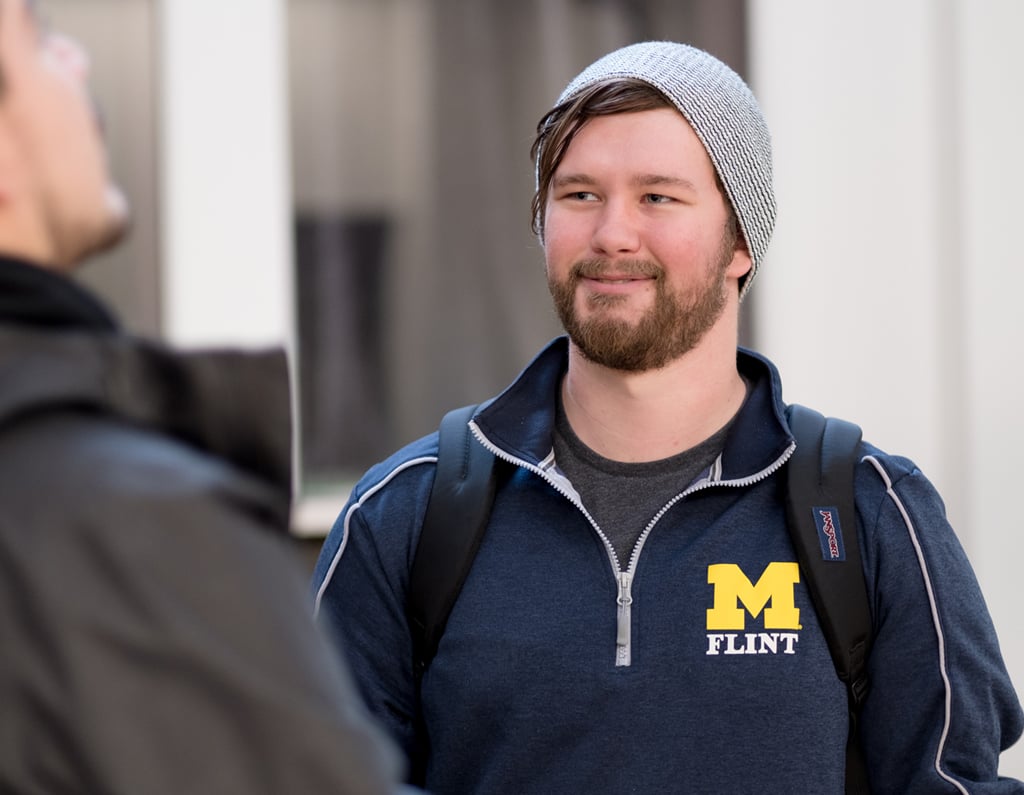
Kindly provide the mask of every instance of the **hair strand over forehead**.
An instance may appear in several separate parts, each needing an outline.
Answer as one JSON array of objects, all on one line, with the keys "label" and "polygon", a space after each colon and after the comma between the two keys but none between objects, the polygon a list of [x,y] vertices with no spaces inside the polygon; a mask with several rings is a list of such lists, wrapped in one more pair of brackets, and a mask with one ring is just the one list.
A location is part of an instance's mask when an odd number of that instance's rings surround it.
[{"label": "hair strand over forehead", "polygon": [[[531,205],[532,215],[531,230],[542,239],[544,235],[544,220],[550,187],[555,174],[576,135],[591,118],[666,108],[678,111],[670,100],[656,88],[638,78],[604,80],[587,88],[571,99],[557,106],[546,114],[538,124],[536,136],[530,150],[531,157],[536,163],[536,188]],[[737,217],[716,169],[715,181],[728,209],[726,234],[734,239],[738,234]]]},{"label": "hair strand over forehead", "polygon": [[542,238],[548,191],[555,172],[576,135],[589,119],[602,116],[673,107],[670,101],[654,87],[635,79],[603,81],[587,88],[574,97],[560,104],[546,114],[538,124],[536,136],[530,151],[531,157],[537,164],[537,185],[532,204],[532,229]]}]

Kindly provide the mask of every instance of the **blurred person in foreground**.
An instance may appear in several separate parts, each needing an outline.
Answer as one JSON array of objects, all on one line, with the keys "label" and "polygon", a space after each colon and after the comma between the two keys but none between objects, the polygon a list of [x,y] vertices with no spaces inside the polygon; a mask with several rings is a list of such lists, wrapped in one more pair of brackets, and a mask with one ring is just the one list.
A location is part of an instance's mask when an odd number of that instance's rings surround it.
[{"label": "blurred person in foreground", "polygon": [[0,791],[7,793],[382,793],[396,790],[401,761],[387,739],[370,725],[349,681],[307,614],[306,579],[286,536],[290,499],[290,421],[286,364],[280,352],[175,355],[157,344],[129,338],[102,304],[66,276],[87,255],[114,245],[126,228],[126,202],[109,180],[102,138],[86,87],[87,59],[77,44],[46,29],[32,0],[0,0],[0,690]]},{"label": "blurred person in foreground", "polygon": [[[355,675],[372,710],[423,768],[427,788],[436,793],[841,793],[845,789],[848,703],[800,572],[787,528],[781,480],[796,446],[776,368],[762,356],[738,348],[739,307],[763,259],[775,218],[769,133],[755,99],[737,74],[709,54],[674,42],[647,42],[611,53],[581,72],[542,120],[534,144],[538,182],[533,216],[544,247],[548,284],[567,335],[544,349],[506,391],[479,407],[469,423],[474,439],[503,461],[489,522],[435,655],[425,672],[413,659],[405,591],[436,466],[438,434],[416,441],[365,474],[324,545],[313,582],[319,619],[342,631]],[[1022,793],[1024,784],[997,776],[999,754],[1020,736],[1024,719],[975,578],[931,484],[912,463],[861,443],[854,481],[873,639],[859,733],[872,792],[887,793]],[[835,547],[859,529],[835,526]]]}]

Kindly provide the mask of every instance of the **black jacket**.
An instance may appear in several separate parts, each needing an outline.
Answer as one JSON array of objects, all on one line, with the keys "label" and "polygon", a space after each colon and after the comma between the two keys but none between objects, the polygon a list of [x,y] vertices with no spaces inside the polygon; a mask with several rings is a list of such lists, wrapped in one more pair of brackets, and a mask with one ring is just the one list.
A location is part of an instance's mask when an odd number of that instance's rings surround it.
[{"label": "black jacket", "polygon": [[180,355],[121,333],[108,311],[68,279],[24,263],[0,259],[0,778],[0,792],[66,793],[367,793],[388,791],[397,777],[393,752],[372,727],[308,617],[304,573],[286,538],[291,476],[288,380],[283,354],[227,352]]}]

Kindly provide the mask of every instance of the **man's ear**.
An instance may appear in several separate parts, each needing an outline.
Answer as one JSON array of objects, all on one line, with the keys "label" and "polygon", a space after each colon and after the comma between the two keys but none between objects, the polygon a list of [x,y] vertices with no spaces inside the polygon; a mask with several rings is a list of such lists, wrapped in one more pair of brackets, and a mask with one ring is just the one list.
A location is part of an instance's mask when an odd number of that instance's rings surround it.
[{"label": "man's ear", "polygon": [[742,234],[737,234],[733,257],[726,270],[726,276],[735,278],[739,281],[743,279],[752,269],[752,261],[747,248],[746,242]]}]

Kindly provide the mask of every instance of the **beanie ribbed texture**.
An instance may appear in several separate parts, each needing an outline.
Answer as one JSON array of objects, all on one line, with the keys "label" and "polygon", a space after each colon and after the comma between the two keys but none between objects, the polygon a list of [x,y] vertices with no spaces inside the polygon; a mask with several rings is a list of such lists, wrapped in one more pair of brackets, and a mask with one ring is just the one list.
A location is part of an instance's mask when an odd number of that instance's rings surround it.
[{"label": "beanie ribbed texture", "polygon": [[685,117],[703,144],[726,190],[751,256],[752,266],[741,287],[740,300],[746,295],[764,257],[775,224],[776,208],[772,178],[772,157],[770,135],[759,105],[746,83],[729,67],[706,52],[684,44],[662,41],[629,45],[604,56],[585,69],[564,90],[556,105],[560,105],[590,86],[610,79],[633,78],[647,83],[662,92]]}]

